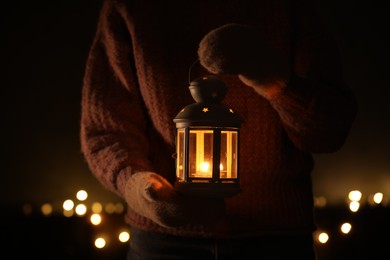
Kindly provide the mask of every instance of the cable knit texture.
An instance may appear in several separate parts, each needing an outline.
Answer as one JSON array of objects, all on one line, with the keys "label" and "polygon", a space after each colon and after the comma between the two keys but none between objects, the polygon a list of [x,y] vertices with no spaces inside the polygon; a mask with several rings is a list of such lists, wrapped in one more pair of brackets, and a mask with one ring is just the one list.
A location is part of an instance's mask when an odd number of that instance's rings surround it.
[{"label": "cable knit texture", "polygon": [[[311,233],[315,227],[313,219],[313,199],[311,177],[313,165],[311,153],[335,152],[344,144],[358,109],[355,100],[343,79],[340,57],[333,38],[318,20],[319,16],[311,5],[299,5],[306,0],[259,1],[255,0],[232,1],[174,0],[161,1],[139,0],[108,0],[103,3],[96,34],[87,61],[82,96],[81,139],[82,150],[91,171],[104,187],[125,199],[129,205],[125,218],[130,225],[146,230],[186,236],[221,237],[268,234],[273,233]],[[148,196],[148,176],[156,174],[172,185],[175,180],[175,142],[176,130],[173,119],[182,108],[193,102],[188,89],[189,68],[198,58],[199,45],[204,36],[215,29],[230,23],[250,25],[260,32],[267,43],[289,68],[289,77],[284,88],[272,94],[250,86],[231,71],[220,75],[229,88],[225,101],[245,119],[240,131],[240,155],[241,193],[225,200],[225,214],[215,222],[205,223],[184,222],[177,226],[170,219],[178,204],[172,203],[170,197]],[[192,68],[190,78],[210,73],[201,66]],[[265,64],[253,62],[249,69],[257,68]],[[169,226],[160,219],[168,215]],[[207,210],[200,207],[193,208],[200,212]]]}]

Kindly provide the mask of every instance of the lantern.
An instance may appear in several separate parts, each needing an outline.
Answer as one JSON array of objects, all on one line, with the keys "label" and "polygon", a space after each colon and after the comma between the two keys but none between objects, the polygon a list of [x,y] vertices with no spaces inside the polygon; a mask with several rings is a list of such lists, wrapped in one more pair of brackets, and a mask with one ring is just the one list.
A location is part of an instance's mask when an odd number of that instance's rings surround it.
[{"label": "lantern", "polygon": [[240,192],[239,167],[239,130],[242,120],[238,114],[231,108],[226,105],[222,102],[227,92],[227,87],[223,81],[212,75],[208,75],[194,80],[190,84],[189,88],[192,96],[196,102],[185,107],[181,110],[173,120],[176,124],[177,131],[176,142],[176,180],[175,187],[178,191],[196,196],[211,197],[230,197]]}]

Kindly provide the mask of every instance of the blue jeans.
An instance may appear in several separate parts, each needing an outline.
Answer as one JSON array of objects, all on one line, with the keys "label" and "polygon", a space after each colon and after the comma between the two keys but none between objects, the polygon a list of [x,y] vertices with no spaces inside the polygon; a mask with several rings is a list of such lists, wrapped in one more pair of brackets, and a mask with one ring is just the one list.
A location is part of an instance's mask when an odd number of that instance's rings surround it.
[{"label": "blue jeans", "polygon": [[312,260],[316,259],[313,244],[313,239],[311,234],[305,235],[288,235],[253,237],[234,239],[217,239],[195,238],[188,238],[162,234],[147,232],[137,229],[131,228],[131,234],[128,253],[127,260],[225,260],[232,259],[236,260],[259,259],[287,259]]}]

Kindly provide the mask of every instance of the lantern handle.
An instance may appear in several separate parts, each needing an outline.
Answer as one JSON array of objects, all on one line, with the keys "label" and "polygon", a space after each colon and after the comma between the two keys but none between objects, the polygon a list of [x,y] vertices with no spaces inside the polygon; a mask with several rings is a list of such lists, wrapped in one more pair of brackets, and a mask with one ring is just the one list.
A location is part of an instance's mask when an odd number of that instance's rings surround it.
[{"label": "lantern handle", "polygon": [[194,66],[198,63],[199,63],[199,59],[196,59],[191,65],[189,69],[188,76],[188,83],[191,84],[191,72]]}]

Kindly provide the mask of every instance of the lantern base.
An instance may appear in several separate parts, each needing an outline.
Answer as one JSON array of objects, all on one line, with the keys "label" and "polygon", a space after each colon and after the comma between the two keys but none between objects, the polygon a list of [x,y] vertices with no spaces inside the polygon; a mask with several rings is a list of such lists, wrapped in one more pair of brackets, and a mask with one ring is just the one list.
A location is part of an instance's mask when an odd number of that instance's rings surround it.
[{"label": "lantern base", "polygon": [[224,198],[231,197],[241,192],[241,187],[240,189],[239,183],[202,183],[192,182],[176,181],[175,186],[175,190],[181,193],[185,194],[199,197],[220,198]]}]

